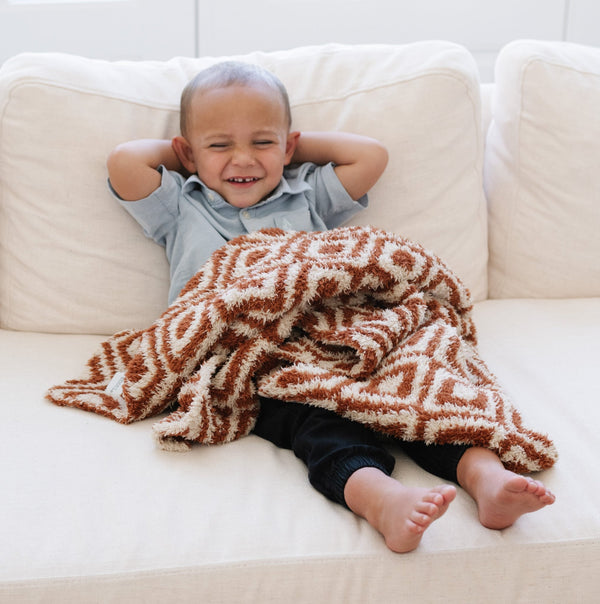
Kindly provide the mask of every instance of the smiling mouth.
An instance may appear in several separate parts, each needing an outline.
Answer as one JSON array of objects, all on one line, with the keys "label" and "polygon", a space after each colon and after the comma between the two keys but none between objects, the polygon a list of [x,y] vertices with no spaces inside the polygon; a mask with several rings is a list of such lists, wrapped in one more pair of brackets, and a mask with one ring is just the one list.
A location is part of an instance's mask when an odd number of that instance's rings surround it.
[{"label": "smiling mouth", "polygon": [[256,182],[260,179],[259,178],[253,177],[249,177],[247,178],[231,178],[226,180],[230,183],[237,184],[247,184],[251,183]]}]

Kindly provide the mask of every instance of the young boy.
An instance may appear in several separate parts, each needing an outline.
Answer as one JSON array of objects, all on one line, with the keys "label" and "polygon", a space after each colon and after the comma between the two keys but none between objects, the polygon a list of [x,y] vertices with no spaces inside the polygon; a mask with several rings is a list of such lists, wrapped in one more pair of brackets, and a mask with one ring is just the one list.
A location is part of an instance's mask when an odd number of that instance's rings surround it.
[{"label": "young boy", "polygon": [[[374,185],[387,165],[387,150],[377,141],[361,136],[338,133],[311,133],[291,131],[291,114],[287,93],[279,80],[267,70],[241,63],[225,62],[201,72],[186,87],[181,98],[181,135],[169,140],[137,140],[117,146],[108,159],[110,186],[120,201],[142,226],[145,234],[166,248],[171,278],[170,303],[213,251],[235,236],[267,227],[312,231],[338,227],[367,205],[366,192]],[[395,460],[372,430],[322,409],[263,398],[254,434],[292,451],[307,464],[310,482],[328,498],[350,508],[381,532],[390,550],[404,553],[417,547],[425,530],[445,512],[456,495],[456,488],[448,483],[431,489],[406,487],[391,477]],[[477,501],[480,523],[490,528],[507,528],[521,515],[554,503],[554,495],[537,481],[507,471],[494,453],[478,447],[430,446],[420,443],[399,443],[402,448],[425,469],[464,488]]]}]

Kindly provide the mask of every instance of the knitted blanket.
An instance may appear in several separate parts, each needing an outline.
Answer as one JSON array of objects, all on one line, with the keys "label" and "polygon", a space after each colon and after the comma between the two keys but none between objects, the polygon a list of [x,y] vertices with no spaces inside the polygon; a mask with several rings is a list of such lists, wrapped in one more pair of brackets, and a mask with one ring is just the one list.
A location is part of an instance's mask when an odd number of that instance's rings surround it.
[{"label": "knitted blanket", "polygon": [[373,228],[347,227],[325,232],[306,233],[265,230],[235,239],[216,251],[164,314],[144,331],[121,331],[105,341],[88,363],[86,376],[48,389],[47,398],[56,404],[78,407],[127,423],[171,410],[152,427],[160,447],[173,450],[189,448],[192,443],[222,443],[247,435],[253,428],[262,396],[324,407],[393,437],[430,443],[467,443],[495,450],[507,467],[523,473],[551,467],[558,456],[550,439],[524,427],[520,416],[478,354],[469,293],[456,276],[432,253],[400,237]]}]

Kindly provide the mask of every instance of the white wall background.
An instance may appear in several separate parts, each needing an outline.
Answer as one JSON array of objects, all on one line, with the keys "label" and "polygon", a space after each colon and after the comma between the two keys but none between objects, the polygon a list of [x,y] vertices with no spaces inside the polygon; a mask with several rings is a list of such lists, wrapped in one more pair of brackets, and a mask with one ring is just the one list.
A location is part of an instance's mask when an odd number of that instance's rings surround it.
[{"label": "white wall background", "polygon": [[520,38],[564,40],[600,46],[600,1],[595,0],[170,0],[166,3],[156,0],[0,0],[0,62],[22,51],[60,51],[107,59],[167,59],[173,56],[228,55],[260,50],[268,51],[328,42],[351,43],[403,43],[432,38],[451,40],[467,47],[476,56],[483,81],[493,81],[493,63],[498,50],[509,41]]}]

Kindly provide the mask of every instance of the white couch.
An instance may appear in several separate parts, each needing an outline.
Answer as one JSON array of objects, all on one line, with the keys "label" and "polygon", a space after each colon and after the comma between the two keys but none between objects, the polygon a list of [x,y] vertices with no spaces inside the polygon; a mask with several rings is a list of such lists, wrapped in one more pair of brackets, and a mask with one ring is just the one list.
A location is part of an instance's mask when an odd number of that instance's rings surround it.
[{"label": "white couch", "polygon": [[[87,359],[106,336],[125,327],[146,328],[165,306],[169,273],[163,253],[110,197],[106,185],[105,157],[118,142],[138,137],[168,137],[177,133],[179,93],[186,80],[214,59],[174,59],[168,62],[111,63],[58,54],[20,55],[4,63],[0,72],[0,277],[1,473],[0,602],[204,602],[208,603],[525,602],[589,603],[600,601],[600,475],[600,382],[600,50],[559,43],[523,41],[507,45],[498,58],[495,84],[480,86],[474,61],[463,47],[444,42],[426,42],[404,46],[322,47],[246,56],[274,70],[289,88],[297,129],[343,129],[379,137],[390,150],[390,166],[371,194],[371,207],[353,223],[370,223],[416,239],[442,256],[472,290],[481,353],[531,426],[552,436],[561,459],[540,477],[557,495],[557,503],[498,532],[480,526],[473,501],[462,490],[446,515],[430,527],[415,553],[394,555],[366,522],[324,498],[309,486],[304,466],[291,454],[253,436],[225,445],[174,453],[157,449],[151,436],[152,419],[127,426],[76,409],[56,407],[43,398],[46,388],[81,374]],[[395,476],[412,485],[433,485],[439,482],[399,454]]]}]

